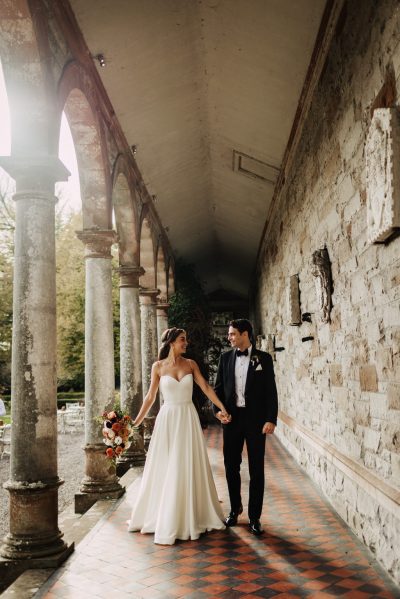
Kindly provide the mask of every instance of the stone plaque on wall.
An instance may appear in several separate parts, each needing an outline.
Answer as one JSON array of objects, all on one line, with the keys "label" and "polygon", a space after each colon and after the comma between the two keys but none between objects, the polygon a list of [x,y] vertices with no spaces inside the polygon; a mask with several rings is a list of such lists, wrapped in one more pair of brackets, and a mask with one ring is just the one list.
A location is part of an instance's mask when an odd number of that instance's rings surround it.
[{"label": "stone plaque on wall", "polygon": [[292,326],[297,326],[301,325],[300,293],[299,286],[299,278],[297,274],[289,277],[288,294],[288,324]]},{"label": "stone plaque on wall", "polygon": [[399,111],[395,108],[379,108],[374,111],[365,147],[366,165],[367,226],[368,230],[368,239],[370,243],[385,242],[400,226],[400,122]]}]

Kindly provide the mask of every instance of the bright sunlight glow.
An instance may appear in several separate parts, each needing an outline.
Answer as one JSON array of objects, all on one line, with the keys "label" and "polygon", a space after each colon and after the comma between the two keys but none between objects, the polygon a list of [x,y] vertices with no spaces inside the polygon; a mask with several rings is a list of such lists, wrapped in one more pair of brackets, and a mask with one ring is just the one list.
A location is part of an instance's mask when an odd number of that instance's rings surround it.
[{"label": "bright sunlight glow", "polygon": [[[59,146],[59,158],[69,170],[71,174],[67,182],[60,182],[55,184],[55,195],[60,199],[56,210],[64,218],[81,211],[81,200],[78,167],[71,131],[65,113],[63,113],[61,122]],[[11,124],[9,107],[4,78],[2,66],[0,60],[0,155],[8,157],[11,153]],[[8,194],[13,193],[14,183],[4,170],[0,168],[0,186],[2,191]]]}]

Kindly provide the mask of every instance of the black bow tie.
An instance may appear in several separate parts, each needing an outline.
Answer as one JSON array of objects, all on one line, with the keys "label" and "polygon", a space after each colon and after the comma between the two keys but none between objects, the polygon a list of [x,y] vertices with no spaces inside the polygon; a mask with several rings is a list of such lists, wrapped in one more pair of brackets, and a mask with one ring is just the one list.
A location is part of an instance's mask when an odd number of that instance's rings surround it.
[{"label": "black bow tie", "polygon": [[248,356],[248,349],[243,350],[245,351],[236,350],[236,355],[237,357],[244,356]]}]

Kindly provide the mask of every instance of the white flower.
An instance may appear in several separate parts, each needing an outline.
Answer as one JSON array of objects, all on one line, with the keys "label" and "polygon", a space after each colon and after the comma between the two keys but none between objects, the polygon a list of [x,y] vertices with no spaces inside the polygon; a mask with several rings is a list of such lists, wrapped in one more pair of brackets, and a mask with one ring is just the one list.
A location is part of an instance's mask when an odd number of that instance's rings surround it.
[{"label": "white flower", "polygon": [[112,448],[113,444],[113,441],[109,439],[105,439],[107,438],[103,439],[103,441],[107,446],[111,446]]},{"label": "white flower", "polygon": [[112,440],[116,439],[115,438],[115,432],[110,429],[108,432],[108,438]]},{"label": "white flower", "polygon": [[123,442],[121,437],[120,436],[116,436],[114,440],[114,442],[116,445],[120,445]]},{"label": "white flower", "polygon": [[125,444],[125,449],[127,449],[131,446],[131,442],[129,441],[128,440]]}]

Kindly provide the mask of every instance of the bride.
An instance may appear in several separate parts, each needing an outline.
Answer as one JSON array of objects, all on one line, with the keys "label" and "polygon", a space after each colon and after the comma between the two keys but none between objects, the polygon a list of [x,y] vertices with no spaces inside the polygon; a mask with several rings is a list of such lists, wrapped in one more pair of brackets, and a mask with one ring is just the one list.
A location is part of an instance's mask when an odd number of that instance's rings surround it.
[{"label": "bride", "polygon": [[150,388],[133,423],[136,427],[142,422],[155,400],[159,385],[165,400],[157,417],[147,456],[146,463],[129,522],[128,530],[154,534],[154,543],[172,545],[177,540],[198,539],[201,533],[214,529],[224,529],[223,517],[210,467],[205,443],[198,416],[192,401],[193,380],[197,383],[206,396],[229,418],[223,405],[201,374],[195,361],[183,358],[187,345],[185,330],[173,327],[163,332],[159,360],[152,365]]}]

